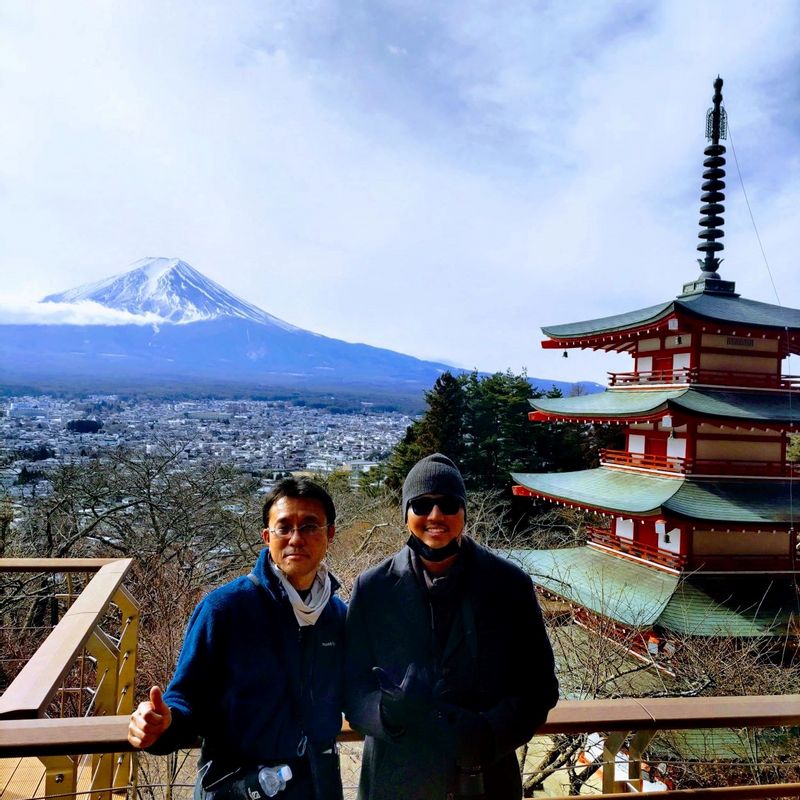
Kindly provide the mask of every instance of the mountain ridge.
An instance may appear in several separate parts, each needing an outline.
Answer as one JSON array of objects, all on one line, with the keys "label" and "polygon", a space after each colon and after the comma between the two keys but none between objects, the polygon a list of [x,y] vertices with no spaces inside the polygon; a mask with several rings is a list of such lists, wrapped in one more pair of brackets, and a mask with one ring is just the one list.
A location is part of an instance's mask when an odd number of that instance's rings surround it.
[{"label": "mountain ridge", "polygon": [[[178,258],[148,257],[133,264],[132,268],[109,278],[45,296],[41,303],[79,304],[89,301],[110,310],[142,318],[139,323],[101,324],[4,324],[0,352],[0,384],[34,385],[57,381],[68,384],[71,380],[109,385],[116,383],[224,384],[257,387],[279,387],[313,391],[334,388],[421,396],[443,372],[469,372],[443,362],[430,361],[368,344],[346,342],[294,326],[243,300]],[[555,386],[568,394],[573,383],[530,378],[533,386],[546,391]],[[590,391],[602,388],[594,384],[581,384]]]}]

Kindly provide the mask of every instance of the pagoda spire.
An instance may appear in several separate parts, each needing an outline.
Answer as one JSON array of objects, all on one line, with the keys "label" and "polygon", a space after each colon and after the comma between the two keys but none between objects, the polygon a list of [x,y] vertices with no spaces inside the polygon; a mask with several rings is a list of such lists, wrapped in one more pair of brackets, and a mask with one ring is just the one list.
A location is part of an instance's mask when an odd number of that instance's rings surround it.
[{"label": "pagoda spire", "polygon": [[717,76],[714,85],[713,106],[708,109],[706,117],[706,137],[710,142],[704,150],[701,215],[698,250],[706,255],[698,261],[702,271],[696,281],[684,285],[684,294],[700,291],[720,293],[734,293],[734,282],[721,281],[718,271],[722,259],[717,256],[724,248],[723,237],[724,218],[720,215],[726,210],[722,203],[725,199],[725,160],[726,147],[719,141],[727,138],[727,114],[722,105],[722,78]]},{"label": "pagoda spire", "polygon": [[724,250],[724,245],[720,240],[725,235],[721,228],[725,221],[720,215],[726,210],[722,204],[725,198],[723,191],[725,187],[725,147],[719,140],[727,138],[727,115],[721,105],[723,80],[718,76],[714,83],[713,107],[707,111],[706,126],[706,137],[711,143],[704,149],[705,154],[701,202],[700,237],[701,242],[696,248],[705,254],[705,259],[699,260],[703,273],[716,273],[721,260],[715,254]]}]

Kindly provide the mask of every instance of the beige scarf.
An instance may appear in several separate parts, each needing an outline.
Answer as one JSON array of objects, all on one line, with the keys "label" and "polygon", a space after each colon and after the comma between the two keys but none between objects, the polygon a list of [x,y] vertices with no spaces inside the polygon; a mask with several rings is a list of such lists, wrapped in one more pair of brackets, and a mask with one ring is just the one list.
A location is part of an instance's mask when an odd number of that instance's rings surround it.
[{"label": "beige scarf", "polygon": [[291,584],[286,576],[273,562],[271,566],[286,592],[291,604],[299,625],[303,627],[315,624],[331,597],[331,584],[328,568],[324,561],[320,563],[313,583],[305,601],[301,598],[297,591]]}]

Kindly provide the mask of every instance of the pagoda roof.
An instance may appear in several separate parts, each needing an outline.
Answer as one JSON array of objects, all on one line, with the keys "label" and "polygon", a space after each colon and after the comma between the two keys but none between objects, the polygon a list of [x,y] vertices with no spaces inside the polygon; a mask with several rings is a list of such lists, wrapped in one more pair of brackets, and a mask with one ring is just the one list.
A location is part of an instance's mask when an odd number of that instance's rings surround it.
[{"label": "pagoda roof", "polygon": [[745,327],[800,330],[800,310],[743,298],[735,294],[714,294],[707,291],[695,294],[682,295],[671,301],[624,313],[596,319],[545,327],[541,330],[549,337],[555,339],[569,339],[639,328],[655,324],[675,313],[681,312],[698,318],[721,323],[741,325]]},{"label": "pagoda roof", "polygon": [[704,479],[679,476],[667,478],[604,467],[594,469],[559,473],[512,473],[514,481],[535,494],[551,499],[622,515],[646,516],[664,513],[696,520],[757,525],[792,524],[795,516],[792,499],[792,480],[780,480]]},{"label": "pagoda roof", "polygon": [[678,575],[646,567],[587,546],[548,550],[512,550],[505,553],[506,557],[520,565],[539,586],[604,616],[634,628],[650,627],[659,619],[680,582]]},{"label": "pagoda roof", "polygon": [[611,389],[595,394],[564,398],[538,398],[530,401],[533,408],[549,415],[580,419],[610,418],[609,419],[651,417],[670,410],[704,418],[728,419],[740,422],[768,422],[788,424],[800,422],[800,403],[787,392],[773,392],[685,387],[671,390]]},{"label": "pagoda roof", "polygon": [[779,579],[759,575],[725,576],[708,577],[690,573],[680,576],[642,565],[589,546],[548,550],[516,550],[500,551],[503,555],[518,564],[543,588],[598,614],[635,629],[650,628],[656,625],[682,635],[752,637],[783,635],[786,631],[792,612],[797,613],[797,599],[793,596],[791,578]]}]

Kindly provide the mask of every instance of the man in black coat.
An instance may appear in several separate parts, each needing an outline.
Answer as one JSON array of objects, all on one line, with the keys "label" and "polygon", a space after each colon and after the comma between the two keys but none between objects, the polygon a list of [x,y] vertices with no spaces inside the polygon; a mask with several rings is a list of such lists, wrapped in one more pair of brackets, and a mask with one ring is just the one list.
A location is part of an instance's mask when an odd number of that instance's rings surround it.
[{"label": "man in black coat", "polygon": [[521,569],[464,536],[466,494],[463,479],[453,461],[438,453],[421,460],[410,470],[403,487],[403,510],[411,536],[402,551],[357,578],[348,610],[346,630],[346,714],[352,727],[366,735],[358,800],[451,800],[468,797],[495,800],[519,800],[522,794],[520,772],[514,749],[529,741],[559,697],[553,655],[530,578]]}]

